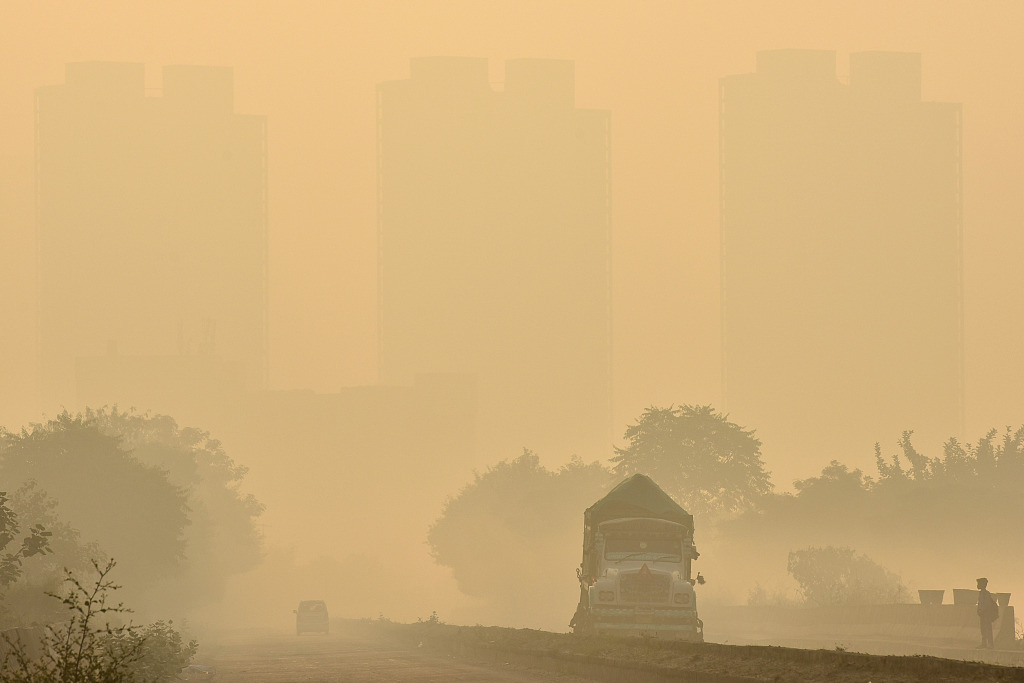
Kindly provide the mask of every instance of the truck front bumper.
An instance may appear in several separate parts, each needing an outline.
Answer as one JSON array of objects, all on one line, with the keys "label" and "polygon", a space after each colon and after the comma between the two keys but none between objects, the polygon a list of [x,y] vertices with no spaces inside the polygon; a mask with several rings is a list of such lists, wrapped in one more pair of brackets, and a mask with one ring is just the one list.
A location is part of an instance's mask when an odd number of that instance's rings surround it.
[{"label": "truck front bumper", "polygon": [[703,625],[694,610],[656,609],[629,607],[616,607],[607,606],[591,608],[591,625],[597,633],[615,633],[623,635],[637,635],[669,639],[703,642]]}]

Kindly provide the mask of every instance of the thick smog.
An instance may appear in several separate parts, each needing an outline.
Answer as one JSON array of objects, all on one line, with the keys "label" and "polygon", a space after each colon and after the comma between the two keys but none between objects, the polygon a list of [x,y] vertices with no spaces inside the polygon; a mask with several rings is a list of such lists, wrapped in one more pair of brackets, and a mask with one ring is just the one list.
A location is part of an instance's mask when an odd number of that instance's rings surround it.
[{"label": "thick smog", "polygon": [[88,5],[6,4],[0,10],[0,293],[0,681],[897,681],[1024,680],[1024,631],[1014,603],[1024,592],[1024,412],[1021,304],[1024,139],[1021,135],[1024,5],[1008,0],[938,6],[912,2],[575,2],[432,0],[417,3],[184,1],[128,4],[106,0]]}]

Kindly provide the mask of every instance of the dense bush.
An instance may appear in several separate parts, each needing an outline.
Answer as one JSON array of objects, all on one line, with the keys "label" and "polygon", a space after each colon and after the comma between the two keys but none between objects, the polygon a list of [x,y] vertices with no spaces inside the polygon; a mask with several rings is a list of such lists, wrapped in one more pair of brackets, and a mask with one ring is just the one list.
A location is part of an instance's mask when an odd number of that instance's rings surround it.
[{"label": "dense bush", "polygon": [[[29,643],[3,636],[9,649],[0,666],[0,683],[157,683],[173,680],[191,660],[198,647],[195,641],[183,643],[180,635],[169,622],[159,622],[141,627],[119,622],[129,610],[122,605],[108,602],[109,594],[120,587],[107,578],[116,563],[109,561],[102,569],[98,563],[93,564],[98,575],[92,586],[83,585],[70,570],[65,579],[67,590],[64,595],[51,593],[66,609],[67,621],[47,627],[38,648]],[[36,648],[41,654],[32,655]]]},{"label": "dense bush", "polygon": [[460,589],[468,595],[486,599],[494,610],[492,617],[507,623],[562,623],[561,612],[552,620],[548,614],[561,603],[566,623],[571,613],[570,604],[575,587],[574,569],[580,563],[583,510],[603,496],[612,480],[611,473],[597,462],[586,464],[577,458],[559,469],[549,470],[541,465],[538,456],[527,450],[520,457],[494,465],[447,501],[442,513],[429,530],[428,541],[433,556],[438,563],[451,569]]},{"label": "dense bush", "polygon": [[899,577],[878,564],[865,555],[857,555],[854,549],[846,547],[825,546],[789,552],[788,571],[799,584],[801,592],[808,603],[820,606],[888,604],[908,602],[908,590]]},{"label": "dense bush", "polygon": [[62,518],[57,502],[43,491],[34,480],[30,480],[17,489],[9,499],[9,512],[16,515],[18,523],[24,528],[45,529],[46,550],[22,557],[19,565],[20,575],[7,585],[0,596],[0,630],[35,623],[47,623],[61,619],[61,606],[47,597],[47,593],[58,591],[63,581],[65,568],[79,573],[90,570],[92,558],[104,558],[104,554],[97,544],[83,542],[78,531]]}]

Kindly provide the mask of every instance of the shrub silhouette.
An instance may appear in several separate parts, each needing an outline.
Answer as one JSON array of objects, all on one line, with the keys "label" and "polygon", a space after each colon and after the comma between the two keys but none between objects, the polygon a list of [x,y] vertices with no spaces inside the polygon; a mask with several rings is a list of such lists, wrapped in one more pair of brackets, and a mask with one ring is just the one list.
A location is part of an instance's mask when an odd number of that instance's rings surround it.
[{"label": "shrub silhouette", "polygon": [[85,585],[70,572],[66,570],[67,595],[47,593],[63,604],[70,616],[65,623],[48,626],[39,643],[41,654],[33,655],[30,643],[3,635],[9,650],[0,664],[0,683],[156,683],[173,680],[192,659],[198,646],[194,640],[184,644],[170,622],[158,622],[142,627],[129,623],[114,625],[110,622],[132,611],[120,603],[107,602],[109,594],[120,587],[107,578],[116,563],[111,559],[103,568],[94,560],[93,565],[98,575],[91,587]]}]

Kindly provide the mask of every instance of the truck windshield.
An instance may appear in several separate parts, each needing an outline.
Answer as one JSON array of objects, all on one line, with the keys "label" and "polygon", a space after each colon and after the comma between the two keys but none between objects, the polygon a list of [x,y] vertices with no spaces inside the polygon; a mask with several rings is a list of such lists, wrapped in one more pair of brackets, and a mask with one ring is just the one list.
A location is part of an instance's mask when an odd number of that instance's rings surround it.
[{"label": "truck windshield", "polygon": [[678,562],[682,561],[682,544],[680,539],[650,538],[608,538],[605,542],[605,559],[615,561],[626,560]]}]

